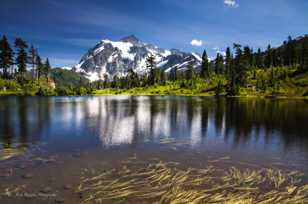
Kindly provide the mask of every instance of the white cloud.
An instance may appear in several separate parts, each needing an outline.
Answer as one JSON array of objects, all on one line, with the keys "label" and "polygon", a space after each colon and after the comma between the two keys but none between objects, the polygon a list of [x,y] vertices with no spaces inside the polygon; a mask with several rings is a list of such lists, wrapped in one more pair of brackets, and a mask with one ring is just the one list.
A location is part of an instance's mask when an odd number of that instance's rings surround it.
[{"label": "white cloud", "polygon": [[211,48],[215,51],[217,51],[221,49],[218,47],[215,47]]},{"label": "white cloud", "polygon": [[226,56],[226,52],[221,49],[218,47],[213,47],[212,49],[217,53],[225,57]]},{"label": "white cloud", "polygon": [[202,40],[194,39],[193,39],[190,44],[193,46],[198,46],[199,47],[203,45],[203,41]]},{"label": "white cloud", "polygon": [[224,51],[219,51],[215,52],[218,53],[224,57],[226,56],[226,52]]},{"label": "white cloud", "polygon": [[239,7],[239,4],[235,1],[237,0],[224,0],[224,4],[229,7],[235,8]]}]

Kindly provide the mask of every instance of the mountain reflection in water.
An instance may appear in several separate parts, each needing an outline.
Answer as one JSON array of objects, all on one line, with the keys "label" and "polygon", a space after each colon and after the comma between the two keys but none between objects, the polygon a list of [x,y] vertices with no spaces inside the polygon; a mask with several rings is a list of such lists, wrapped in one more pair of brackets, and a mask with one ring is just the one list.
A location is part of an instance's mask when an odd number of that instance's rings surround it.
[{"label": "mountain reflection in water", "polygon": [[279,149],[283,151],[294,150],[306,155],[308,148],[308,102],[300,100],[240,99],[208,98],[202,97],[172,97],[144,96],[106,96],[102,97],[1,97],[0,102],[0,142],[4,148],[17,144],[22,147],[39,142],[62,141],[70,143],[76,142],[80,139],[87,140],[99,139],[104,146],[127,144],[142,144],[146,142],[159,143],[164,140],[176,141],[185,141],[193,147],[198,147],[209,144],[213,145],[218,144],[228,147],[241,148],[259,147],[265,150]]}]

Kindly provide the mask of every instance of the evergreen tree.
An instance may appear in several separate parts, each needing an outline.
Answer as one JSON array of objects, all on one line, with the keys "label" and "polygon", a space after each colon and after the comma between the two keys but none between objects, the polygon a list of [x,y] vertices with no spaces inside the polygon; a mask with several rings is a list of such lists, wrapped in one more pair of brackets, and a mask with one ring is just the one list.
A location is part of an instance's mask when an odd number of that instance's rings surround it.
[{"label": "evergreen tree", "polygon": [[272,46],[268,45],[265,58],[265,66],[266,68],[270,68],[273,64],[272,52],[271,47]]},{"label": "evergreen tree", "polygon": [[218,53],[217,54],[215,62],[215,73],[218,74],[223,74],[224,72],[224,60],[222,55]]},{"label": "evergreen tree", "polygon": [[263,67],[263,63],[261,49],[259,48],[256,54],[254,55],[256,55],[255,59],[256,61],[256,65],[258,68],[262,68]]},{"label": "evergreen tree", "polygon": [[277,67],[279,63],[278,60],[277,50],[275,49],[273,49],[271,53],[273,54],[271,54],[272,56],[272,65],[275,67]]},{"label": "evergreen tree", "polygon": [[194,69],[192,64],[190,62],[187,67],[186,74],[185,76],[186,80],[192,80],[194,76]]},{"label": "evergreen tree", "polygon": [[250,52],[249,63],[251,67],[255,67],[256,63],[255,54],[254,56],[253,48],[250,48]]},{"label": "evergreen tree", "polygon": [[189,63],[187,67],[187,69],[185,73],[185,78],[188,83],[188,86],[191,87],[193,86],[194,76],[194,68],[192,63]]},{"label": "evergreen tree", "polygon": [[176,81],[178,78],[177,74],[178,76],[177,71],[178,67],[176,65],[175,68],[171,70],[170,77],[171,75],[171,80],[174,81]]},{"label": "evergreen tree", "polygon": [[237,94],[238,92],[238,88],[237,75],[235,65],[235,60],[232,60],[230,64],[230,72],[229,85],[226,91],[227,91],[227,95],[232,96]]},{"label": "evergreen tree", "polygon": [[306,71],[308,71],[308,40],[307,40],[303,43],[301,51],[301,70]]},{"label": "evergreen tree", "polygon": [[13,63],[13,52],[7,39],[4,35],[0,41],[0,69],[2,69],[2,73],[4,78],[8,78],[9,77],[9,73],[8,70],[12,67]]},{"label": "evergreen tree", "polygon": [[29,50],[29,59],[28,61],[30,62],[28,62],[31,66],[32,64],[32,70],[33,78],[37,78],[35,77],[37,74],[36,66],[37,60],[37,51],[33,46],[32,44]]},{"label": "evergreen tree", "polygon": [[227,78],[230,79],[231,70],[231,66],[232,58],[231,52],[229,47],[228,46],[226,50],[225,65],[225,69]]},{"label": "evergreen tree", "polygon": [[[235,54],[236,52],[234,63],[236,75],[235,81],[236,87],[235,86],[236,90],[237,93],[240,86],[245,86],[246,84],[246,75],[245,77],[246,72],[248,69],[249,61],[249,57],[245,56],[243,52],[242,47],[240,44],[234,44]],[[248,51],[245,52],[249,53]]]},{"label": "evergreen tree", "polygon": [[296,64],[297,60],[297,56],[295,44],[291,36],[289,36],[287,42],[284,42],[284,65],[288,66]]},{"label": "evergreen tree", "polygon": [[297,56],[295,44],[291,36],[289,36],[288,39],[288,44],[287,48],[288,50],[287,54],[288,52],[289,65],[295,65],[297,61]]},{"label": "evergreen tree", "polygon": [[21,74],[22,78],[24,77],[24,73],[28,70],[26,70],[27,66],[27,55],[26,48],[28,47],[25,41],[20,38],[16,38],[15,43],[15,47],[17,48],[17,52],[16,63],[18,68],[18,72]]},{"label": "evergreen tree", "polygon": [[44,64],[44,75],[45,75],[47,82],[48,80],[51,69],[51,66],[48,58],[47,58]]},{"label": "evergreen tree", "polygon": [[289,60],[288,49],[288,45],[287,41],[284,41],[283,43],[283,47],[282,60],[283,58],[282,62],[283,60],[282,64],[285,66],[288,66],[289,64]]},{"label": "evergreen tree", "polygon": [[44,64],[43,64],[40,56],[38,55],[37,54],[36,60],[36,64],[37,68],[36,73],[38,81],[42,76],[44,72]]},{"label": "evergreen tree", "polygon": [[205,49],[202,56],[202,60],[201,73],[201,77],[204,78],[209,77],[209,62],[208,57]]},{"label": "evergreen tree", "polygon": [[152,53],[151,55],[147,57],[146,64],[146,65],[149,70],[149,77],[148,79],[149,85],[154,85],[155,83],[155,67],[156,69],[155,57]]},{"label": "evergreen tree", "polygon": [[251,66],[252,50],[248,47],[250,46],[246,46],[245,45],[244,50],[242,61],[243,65],[245,68],[246,69],[248,69],[249,66]]},{"label": "evergreen tree", "polygon": [[165,85],[166,79],[166,75],[164,71],[160,70],[160,83],[163,85]]}]

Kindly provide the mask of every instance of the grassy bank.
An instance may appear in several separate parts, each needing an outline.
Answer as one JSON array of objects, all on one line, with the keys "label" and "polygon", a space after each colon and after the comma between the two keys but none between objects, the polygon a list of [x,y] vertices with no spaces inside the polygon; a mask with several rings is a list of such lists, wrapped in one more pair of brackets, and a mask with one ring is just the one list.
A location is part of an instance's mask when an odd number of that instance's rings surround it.
[{"label": "grassy bank", "polygon": [[168,83],[165,85],[157,85],[145,87],[140,87],[128,89],[114,89],[110,88],[106,89],[96,90],[92,93],[95,95],[115,95],[119,94],[126,95],[168,95],[189,96],[208,96],[215,95],[214,91],[208,92],[202,92],[202,90],[194,88],[195,89],[182,88],[177,85],[177,84]]},{"label": "grassy bank", "polygon": [[[297,69],[273,68],[274,69],[249,71],[246,75],[246,85],[238,88],[237,97],[269,97],[292,98],[308,98],[308,73],[297,73]],[[227,85],[227,79],[220,75],[214,75],[207,79],[196,78],[192,80],[188,80],[166,81],[165,83],[148,86],[131,88],[127,89],[111,88],[96,90],[92,93],[95,95],[115,95],[119,94],[128,95],[165,95],[188,96],[203,96],[226,95]],[[274,82],[271,76],[272,72],[276,75]]]},{"label": "grassy bank", "polygon": [[12,96],[10,95],[15,96],[19,96],[24,94],[20,91],[12,91],[8,90],[10,91],[0,91],[0,96]]},{"label": "grassy bank", "polygon": [[[108,88],[108,89],[95,90],[92,94],[96,96],[111,95],[149,95],[149,96],[153,95],[166,96],[164,95],[179,96],[216,96],[215,92],[206,92],[206,93],[193,90],[185,89],[169,89],[168,87],[160,86],[157,86],[153,87],[144,87],[140,88],[124,89],[118,90],[120,89],[112,89]],[[296,95],[289,93],[291,94],[280,94],[276,95],[269,92],[270,93],[262,93],[258,92],[248,89],[244,89],[242,88],[239,95],[232,97],[254,97],[267,98],[265,97],[272,98],[289,98],[308,99],[308,96]],[[219,95],[224,97],[225,92]]]},{"label": "grassy bank", "polygon": [[[202,79],[197,76],[190,80],[182,79],[172,81],[168,80],[152,85],[128,88],[113,88],[97,89],[98,86],[91,84],[87,86],[69,85],[64,85],[57,82],[55,87],[51,87],[51,85],[44,80],[40,80],[39,82],[31,82],[20,84],[13,80],[0,80],[0,96],[15,95],[20,95],[33,96],[37,95],[52,96],[60,95],[64,96],[69,95],[119,95],[163,95],[186,96],[205,96],[226,95],[227,93],[228,81],[225,76],[212,74],[208,79]],[[238,91],[235,97],[266,97],[289,98],[308,98],[308,72],[301,73],[295,68],[272,68],[274,69],[260,70],[254,70],[246,72],[245,83],[247,85],[238,87]],[[106,87],[117,87],[116,82],[115,85],[110,84]],[[275,77],[270,76],[274,73]],[[128,78],[126,82],[130,82]]]}]

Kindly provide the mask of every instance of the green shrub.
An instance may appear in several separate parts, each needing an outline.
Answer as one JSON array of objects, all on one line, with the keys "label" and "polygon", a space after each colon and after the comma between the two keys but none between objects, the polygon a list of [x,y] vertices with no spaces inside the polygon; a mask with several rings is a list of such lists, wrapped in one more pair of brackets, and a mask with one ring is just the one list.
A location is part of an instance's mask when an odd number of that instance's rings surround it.
[{"label": "green shrub", "polygon": [[6,85],[5,80],[0,79],[0,90],[2,90],[6,88],[7,88]]},{"label": "green shrub", "polygon": [[87,89],[83,87],[80,87],[78,91],[78,95],[87,95],[88,93]]},{"label": "green shrub", "polygon": [[6,80],[0,79],[0,90],[6,89],[7,90],[16,91],[21,88],[20,87],[20,86],[16,80]]},{"label": "green shrub", "polygon": [[70,87],[66,86],[58,86],[55,91],[57,95],[62,96],[64,96],[75,95],[75,94],[74,90]]},{"label": "green shrub", "polygon": [[49,87],[47,87],[41,86],[36,94],[36,95],[41,96],[51,96],[56,95],[56,94],[55,90]]},{"label": "green shrub", "polygon": [[23,95],[32,96],[36,95],[37,91],[38,93],[39,88],[40,87],[35,84],[31,83],[26,83],[28,84],[24,84],[22,88],[23,94]]},{"label": "green shrub", "polygon": [[17,81],[15,80],[7,80],[6,82],[6,86],[8,90],[16,91],[20,89],[21,88]]}]

